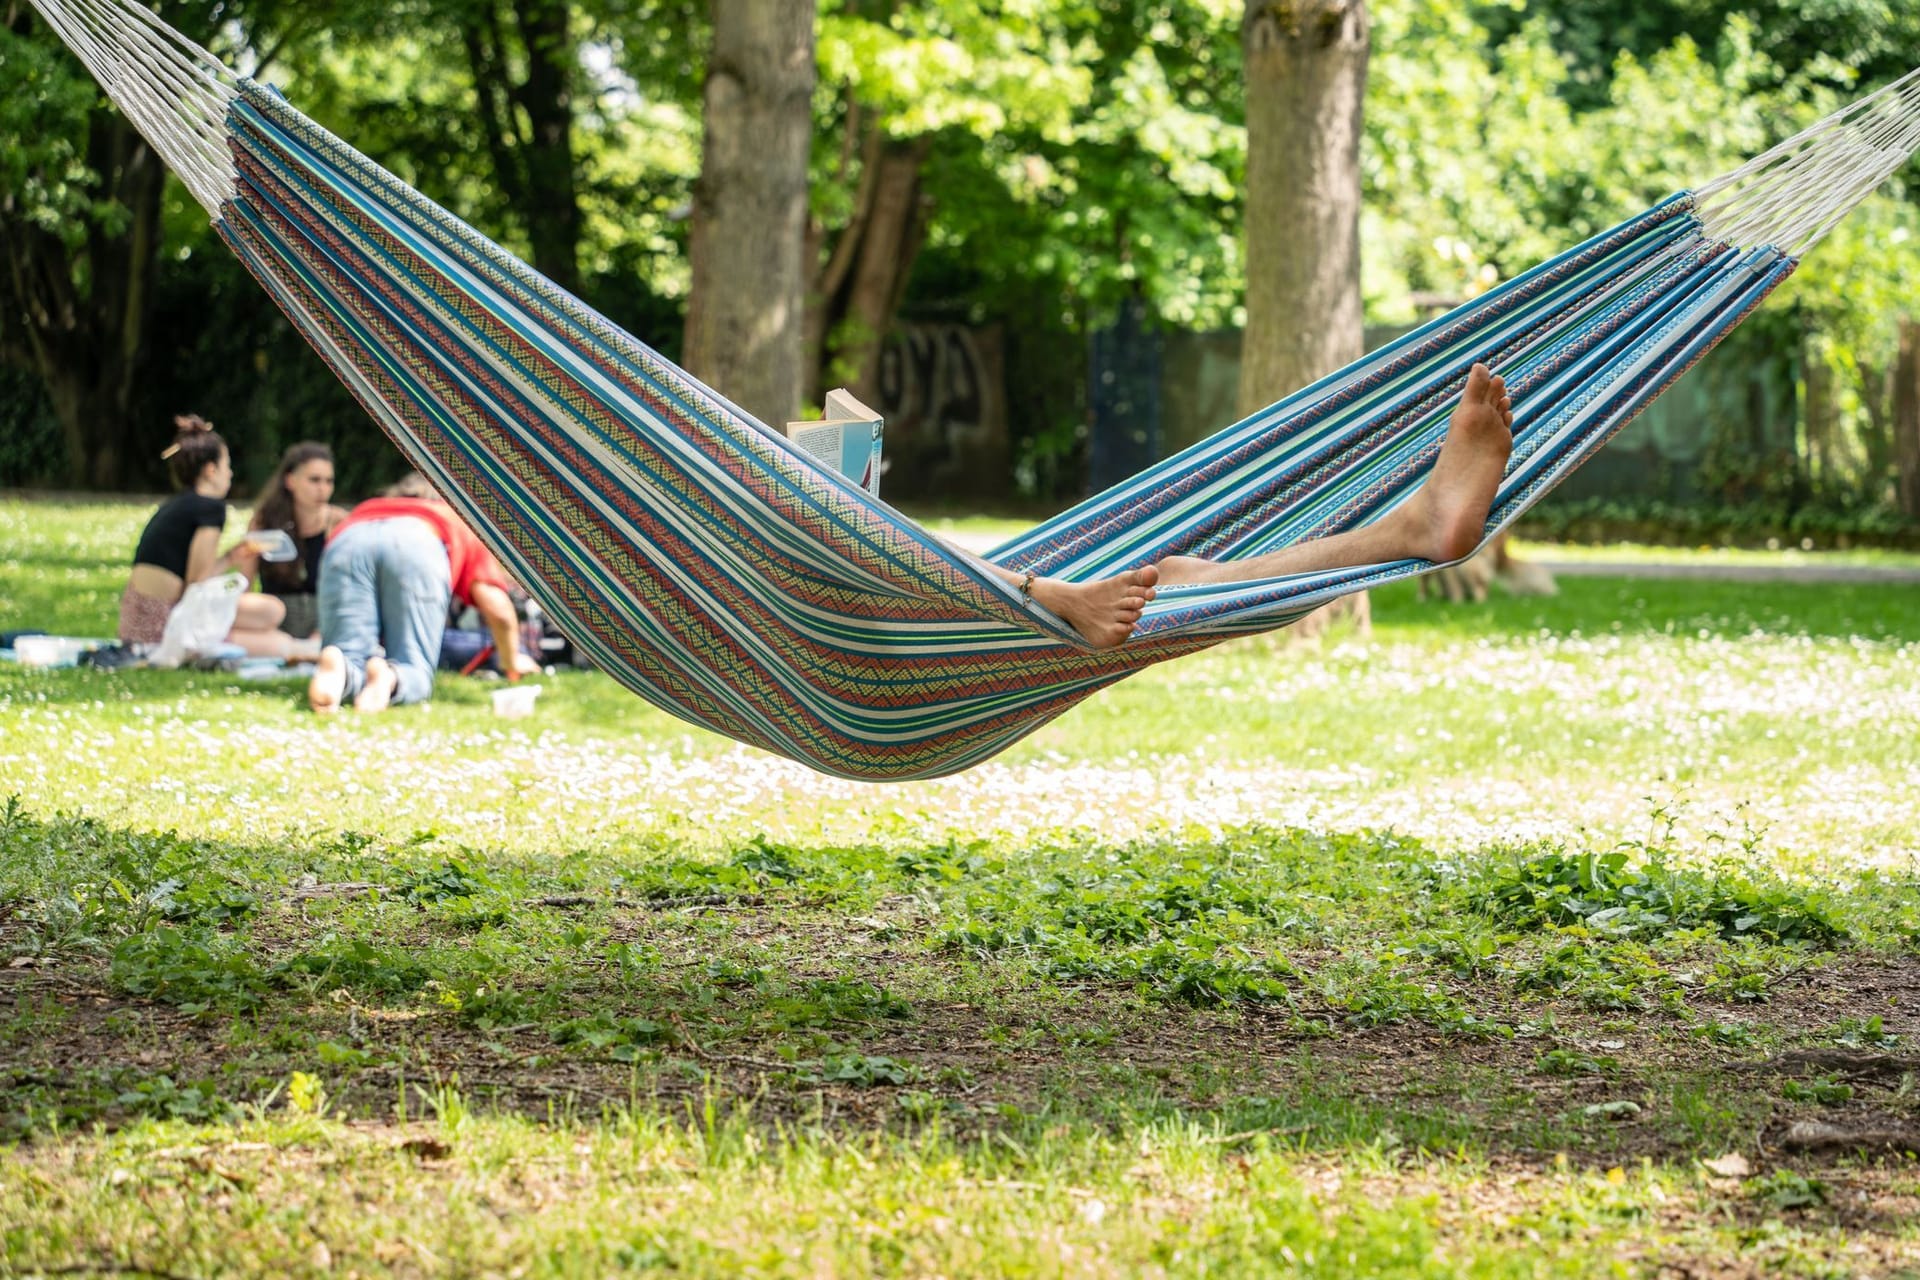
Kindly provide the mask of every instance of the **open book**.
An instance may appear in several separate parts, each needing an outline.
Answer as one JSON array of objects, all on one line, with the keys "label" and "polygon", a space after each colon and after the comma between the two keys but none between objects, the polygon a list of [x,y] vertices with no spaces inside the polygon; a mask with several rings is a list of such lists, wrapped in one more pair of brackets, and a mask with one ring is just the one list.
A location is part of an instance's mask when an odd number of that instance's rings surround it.
[{"label": "open book", "polygon": [[877,497],[881,470],[883,418],[843,389],[833,389],[825,395],[824,417],[818,421],[796,421],[787,423],[786,435],[793,444],[828,468],[836,470]]}]

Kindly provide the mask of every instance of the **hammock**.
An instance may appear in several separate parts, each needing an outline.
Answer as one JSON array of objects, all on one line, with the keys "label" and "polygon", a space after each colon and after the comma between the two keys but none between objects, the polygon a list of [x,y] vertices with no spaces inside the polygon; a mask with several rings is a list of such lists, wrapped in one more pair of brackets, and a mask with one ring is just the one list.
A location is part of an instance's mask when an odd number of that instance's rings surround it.
[{"label": "hammock", "polygon": [[979,558],[943,543],[856,486],[818,468],[775,433],[301,115],[273,90],[236,75],[132,0],[32,0],[211,215],[221,236],[412,463],[431,480],[585,654],[644,700],[684,719],[843,777],[892,780],[943,775],[991,756],[1106,685],[1147,666],[1240,635],[1283,626],[1333,598],[1436,568],[1421,560],[1161,591],[1123,647],[1099,652],[989,571],[988,561],[1078,581],[1102,577],[1174,554],[1245,558],[1374,521],[1408,498],[1426,477],[1471,362],[1484,360],[1505,376],[1515,405],[1515,444],[1485,535],[1505,529],[1713,346],[1793,270],[1798,257],[1920,145],[1920,71],[1866,98],[1717,181],[1664,202]]}]

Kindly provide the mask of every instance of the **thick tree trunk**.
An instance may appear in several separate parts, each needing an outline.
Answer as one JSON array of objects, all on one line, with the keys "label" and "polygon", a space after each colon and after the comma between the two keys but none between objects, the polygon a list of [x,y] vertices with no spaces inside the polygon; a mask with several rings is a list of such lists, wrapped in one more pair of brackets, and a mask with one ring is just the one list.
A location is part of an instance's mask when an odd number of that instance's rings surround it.
[{"label": "thick tree trunk", "polygon": [[692,275],[684,348],[687,369],[764,421],[776,425],[796,415],[803,389],[802,361],[808,231],[807,177],[814,78],[814,0],[712,0],[714,41],[704,94],[705,132],[702,172],[695,189],[690,252]]},{"label": "thick tree trunk", "polygon": [[1893,425],[1899,509],[1911,519],[1920,520],[1920,323],[1908,317],[1900,322],[1899,358],[1896,366],[1892,421]]},{"label": "thick tree trunk", "polygon": [[154,480],[149,460],[163,447],[169,433],[154,425],[149,433],[133,417],[134,390],[149,317],[158,250],[163,167],[152,150],[117,112],[104,108],[94,111],[89,123],[86,163],[99,180],[97,213],[85,219],[83,245],[77,253],[53,233],[7,216],[12,209],[0,207],[0,239],[4,244],[9,293],[18,311],[20,335],[7,341],[8,351],[40,375],[62,430],[67,460],[65,482],[77,488],[115,490]]},{"label": "thick tree trunk", "polygon": [[[1245,71],[1248,159],[1245,210],[1247,280],[1246,319],[1237,399],[1240,414],[1247,415],[1361,356],[1364,343],[1359,261],[1360,145],[1369,38],[1365,0],[1247,0],[1242,30]],[[1294,625],[1295,637],[1320,636],[1334,616],[1351,615],[1362,634],[1370,633],[1370,603],[1365,592],[1332,602]]]},{"label": "thick tree trunk", "polygon": [[1247,319],[1238,396],[1240,412],[1250,413],[1361,356],[1363,343],[1359,266],[1360,142],[1369,39],[1365,0],[1248,0],[1243,24],[1248,140],[1246,203]]}]

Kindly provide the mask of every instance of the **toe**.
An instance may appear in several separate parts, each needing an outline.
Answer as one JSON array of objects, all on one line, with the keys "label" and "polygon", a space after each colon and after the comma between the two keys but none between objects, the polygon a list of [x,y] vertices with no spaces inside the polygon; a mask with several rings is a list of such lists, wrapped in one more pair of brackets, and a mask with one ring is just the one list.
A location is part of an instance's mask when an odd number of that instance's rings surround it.
[{"label": "toe", "polygon": [[1472,367],[1463,397],[1469,402],[1484,401],[1487,397],[1487,393],[1492,380],[1491,371],[1485,364],[1476,362]]}]

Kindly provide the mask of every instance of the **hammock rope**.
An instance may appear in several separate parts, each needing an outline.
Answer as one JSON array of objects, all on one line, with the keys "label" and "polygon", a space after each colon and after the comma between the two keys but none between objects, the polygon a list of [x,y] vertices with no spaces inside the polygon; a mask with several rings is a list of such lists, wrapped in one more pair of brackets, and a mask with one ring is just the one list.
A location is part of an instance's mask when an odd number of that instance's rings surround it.
[{"label": "hammock rope", "polygon": [[1865,98],[1698,191],[1676,195],[980,558],[946,545],[858,487],[818,469],[775,433],[304,117],[274,91],[235,74],[132,0],[32,0],[208,212],[220,235],[376,421],[591,659],[642,698],[682,718],[841,776],[878,780],[938,776],[988,758],[1117,678],[1230,637],[1280,627],[1337,596],[1433,569],[1420,560],[1162,591],[1123,647],[1098,652],[991,572],[992,563],[1087,581],[1177,553],[1241,559],[1376,520],[1410,498],[1431,468],[1468,366],[1482,359],[1504,374],[1515,398],[1515,446],[1485,533],[1503,530],[1717,342],[1791,272],[1802,254],[1920,145],[1920,72]]}]

